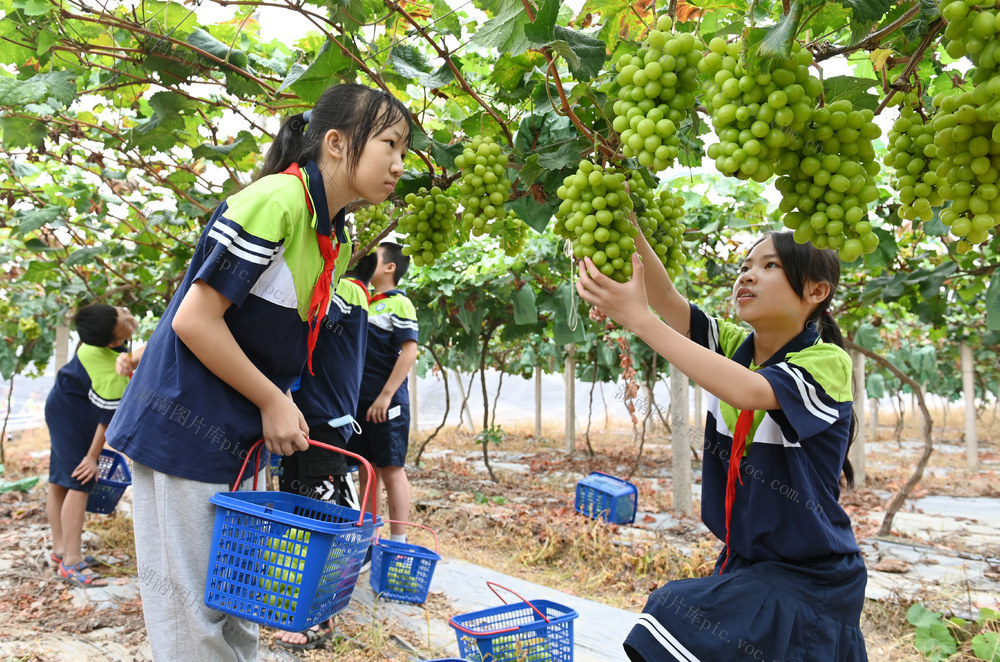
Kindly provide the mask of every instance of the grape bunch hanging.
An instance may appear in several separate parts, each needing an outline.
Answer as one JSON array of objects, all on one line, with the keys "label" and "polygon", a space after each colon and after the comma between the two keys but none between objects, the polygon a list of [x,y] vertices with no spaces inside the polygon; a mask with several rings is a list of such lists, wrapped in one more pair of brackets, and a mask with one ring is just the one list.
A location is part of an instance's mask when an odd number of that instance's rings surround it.
[{"label": "grape bunch hanging", "polygon": [[870,109],[855,110],[851,102],[843,99],[813,110],[810,121],[803,133],[796,136],[776,165],[780,175],[775,186],[782,196],[779,204],[785,226],[793,230],[798,243],[812,242],[817,248],[838,250],[842,260],[849,262],[875,250],[879,242],[869,219],[869,206],[880,197],[874,178],[879,170],[872,141],[880,136],[882,130],[872,122],[874,114]]},{"label": "grape bunch hanging", "polygon": [[915,92],[904,95],[897,95],[896,105],[900,105],[900,115],[888,133],[888,151],[883,161],[884,165],[893,168],[892,185],[898,193],[901,204],[897,213],[902,219],[928,221],[933,218],[933,208],[942,206],[943,200],[938,189],[939,179],[937,173],[942,161],[937,156],[938,149],[934,142],[934,129],[930,119],[921,112],[919,95]]},{"label": "grape bunch hanging", "polygon": [[677,132],[683,119],[695,108],[695,96],[699,86],[698,73],[702,44],[690,33],[671,34],[671,19],[665,15],[659,18],[655,29],[651,31],[636,54],[624,53],[615,60],[616,81],[620,86],[617,99],[612,106],[613,114],[612,126],[620,135],[623,153],[628,157],[635,157],[640,164],[659,172],[674,164],[681,141]]},{"label": "grape bunch hanging", "polygon": [[439,187],[434,186],[429,190],[422,186],[417,193],[410,193],[405,196],[407,207],[397,226],[398,231],[404,235],[402,252],[410,256],[415,266],[430,266],[454,243],[455,235],[454,227],[456,220],[458,203],[453,197],[445,195]]},{"label": "grape bunch hanging", "polygon": [[491,220],[505,217],[504,204],[510,197],[511,184],[506,175],[508,157],[491,136],[476,136],[455,160],[456,167],[462,171],[458,183],[458,190],[462,197],[462,230],[465,235],[481,236],[488,231],[488,225]]},{"label": "grape bunch hanging", "polygon": [[512,211],[508,211],[505,216],[494,220],[489,226],[489,234],[496,239],[507,257],[514,257],[521,253],[526,243],[529,229],[526,223],[522,220]]},{"label": "grape bunch hanging", "polygon": [[949,22],[944,34],[947,54],[955,58],[967,56],[974,65],[968,74],[974,89],[952,96],[939,95],[934,98],[935,114],[931,122],[937,157],[941,162],[936,171],[939,194],[952,205],[941,212],[941,220],[959,240],[956,244],[956,252],[963,253],[970,251],[974,245],[988,241],[1000,220],[1000,7],[997,3],[978,0],[953,0],[942,4],[941,14]]},{"label": "grape bunch hanging", "polygon": [[709,51],[700,62],[699,69],[705,77],[702,88],[704,103],[719,141],[708,146],[707,153],[722,174],[765,183],[774,173],[776,160],[804,130],[822,92],[822,83],[808,72],[813,55],[794,41],[790,58],[770,60],[770,70],[749,71],[740,60],[740,43],[728,43],[719,36],[709,42]]},{"label": "grape bunch hanging", "polygon": [[355,242],[361,250],[375,241],[391,222],[391,213],[393,206],[390,201],[385,201],[376,205],[368,205],[353,211],[354,220],[352,226]]},{"label": "grape bunch hanging", "polygon": [[556,234],[572,242],[574,259],[590,257],[601,272],[620,282],[626,282],[632,275],[631,256],[634,252],[634,237],[638,232],[630,221],[633,204],[625,188],[626,174],[611,168],[606,168],[587,160],[582,160],[574,174],[567,176],[556,192],[562,202],[556,212],[554,229]]},{"label": "grape bunch hanging", "polygon": [[648,187],[639,170],[634,170],[629,177],[629,190],[641,201],[642,209],[636,209],[636,217],[641,231],[666,269],[671,278],[678,278],[681,274],[686,258],[682,248],[681,239],[684,229],[681,219],[684,213],[684,200],[682,196],[673,194],[668,189],[661,189],[658,193]]}]

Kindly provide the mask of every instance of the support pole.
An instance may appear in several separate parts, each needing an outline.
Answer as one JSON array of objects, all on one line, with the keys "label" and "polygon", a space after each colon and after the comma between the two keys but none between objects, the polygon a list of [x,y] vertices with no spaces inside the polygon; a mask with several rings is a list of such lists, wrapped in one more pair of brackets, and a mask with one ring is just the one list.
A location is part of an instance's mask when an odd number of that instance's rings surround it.
[{"label": "support pole", "polygon": [[535,407],[535,432],[534,436],[536,440],[540,440],[542,435],[542,371],[539,365],[534,368]]},{"label": "support pole", "polygon": [[865,381],[865,356],[859,352],[851,352],[853,365],[853,377],[854,411],[857,421],[856,436],[848,456],[854,472],[854,479],[856,487],[864,487],[866,479],[865,452],[867,440],[867,427],[865,413],[866,392]]},{"label": "support pole", "polygon": [[565,347],[567,353],[564,372],[565,384],[565,453],[572,454],[575,450],[575,356],[575,345],[568,343]]},{"label": "support pole", "polygon": [[967,472],[978,472],[978,440],[977,436],[974,379],[975,372],[974,357],[972,349],[968,344],[962,343],[960,350],[963,393],[965,408],[965,439],[967,462]]},{"label": "support pole", "polygon": [[689,380],[681,371],[671,365],[670,370],[670,390],[671,394],[670,405],[671,427],[673,503],[674,511],[688,515],[693,513],[690,437],[689,402],[688,394]]}]

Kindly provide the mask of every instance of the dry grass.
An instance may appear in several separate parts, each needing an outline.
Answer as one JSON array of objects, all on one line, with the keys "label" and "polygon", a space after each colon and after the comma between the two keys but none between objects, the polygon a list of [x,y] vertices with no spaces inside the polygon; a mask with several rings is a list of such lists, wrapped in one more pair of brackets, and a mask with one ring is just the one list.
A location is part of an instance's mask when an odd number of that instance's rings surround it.
[{"label": "dry grass", "polygon": [[[467,429],[446,428],[427,445],[421,465],[407,470],[413,487],[414,520],[441,531],[441,554],[446,558],[460,559],[628,610],[639,611],[650,592],[669,579],[703,576],[710,572],[721,545],[716,539],[696,531],[694,520],[680,518],[674,529],[653,531],[640,522],[634,527],[611,526],[579,516],[572,508],[572,488],[579,477],[596,470],[628,477],[639,446],[631,428],[605,429],[595,420],[588,437],[595,454],[589,456],[583,428],[578,430],[577,453],[568,458],[561,425],[545,425],[540,438],[534,438],[534,425],[504,425],[504,440],[488,447],[495,462],[510,452],[524,455],[519,461],[530,466],[529,474],[499,473],[499,483],[490,482],[466,456],[480,457],[481,448]],[[895,442],[895,417],[884,410],[868,458],[867,487],[845,496],[845,503],[863,537],[881,523],[866,514],[885,507],[882,494],[895,491],[910,475],[919,455],[917,421],[911,413],[901,435],[908,443],[901,449]],[[915,595],[882,602],[868,601],[861,619],[871,660],[901,662],[919,659],[913,647],[913,629],[905,620],[906,609],[914,602],[933,603],[934,595]],[[405,658],[406,647],[377,613],[339,619],[340,638],[323,651],[301,655],[307,660],[333,659],[355,662]],[[965,475],[965,454],[936,452],[915,495],[1000,496],[995,469]],[[630,479],[638,486],[640,507],[646,512],[671,512],[670,437],[660,428],[648,431],[639,471]],[[47,474],[47,433],[42,429],[15,434],[6,446],[8,479]],[[88,517],[87,529],[98,540],[96,550],[133,558],[131,520],[124,515]],[[1000,425],[988,413],[979,431],[981,456],[992,462],[1000,461]],[[942,412],[935,412],[935,444],[957,444],[962,425],[961,412],[951,408],[942,442]],[[425,608],[428,618],[449,615],[443,598],[431,595]],[[121,565],[108,574],[134,574],[134,566]],[[413,451],[426,436],[424,431],[410,444]],[[414,530],[414,541],[424,545],[421,534]],[[410,631],[421,631],[421,624],[409,624]]]}]

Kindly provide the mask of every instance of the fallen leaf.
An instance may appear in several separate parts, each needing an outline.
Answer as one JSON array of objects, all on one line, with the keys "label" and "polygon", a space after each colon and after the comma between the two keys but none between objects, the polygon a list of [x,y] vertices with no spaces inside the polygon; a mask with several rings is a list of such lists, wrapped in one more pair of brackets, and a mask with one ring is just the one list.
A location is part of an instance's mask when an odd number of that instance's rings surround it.
[{"label": "fallen leaf", "polygon": [[905,573],[910,569],[911,564],[905,560],[886,558],[875,564],[872,569],[877,571],[891,573]]}]

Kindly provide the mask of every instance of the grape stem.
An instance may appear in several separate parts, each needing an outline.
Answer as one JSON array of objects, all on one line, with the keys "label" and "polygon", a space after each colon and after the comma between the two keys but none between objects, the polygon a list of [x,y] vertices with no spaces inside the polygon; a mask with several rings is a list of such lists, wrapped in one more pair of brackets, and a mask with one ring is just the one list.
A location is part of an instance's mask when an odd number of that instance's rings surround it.
[{"label": "grape stem", "polygon": [[898,90],[898,86],[901,81],[905,81],[910,77],[917,67],[924,53],[935,38],[940,30],[944,27],[945,23],[944,19],[940,18],[932,24],[919,45],[912,55],[905,69],[890,86],[890,90],[881,102],[875,111],[875,115],[879,115],[881,111],[885,108]]},{"label": "grape stem", "polygon": [[[604,137],[598,132],[592,132],[586,128],[572,110],[567,98],[550,49],[544,46],[540,51],[546,59],[548,64],[546,74],[547,80],[550,72],[559,95],[563,110],[580,132],[593,144],[595,135],[602,143],[598,148],[609,159],[613,154]],[[522,0],[522,4],[530,20],[535,21],[535,13],[528,0]],[[550,102],[554,109],[558,110],[549,95]],[[545,89],[548,95],[548,84]]]},{"label": "grape stem", "polygon": [[817,62],[841,55],[849,54],[859,50],[870,50],[878,46],[884,38],[914,18],[920,11],[920,3],[916,2],[910,9],[888,25],[871,34],[857,44],[849,45],[827,51],[817,52],[815,40],[805,46],[814,52],[814,57]]}]

